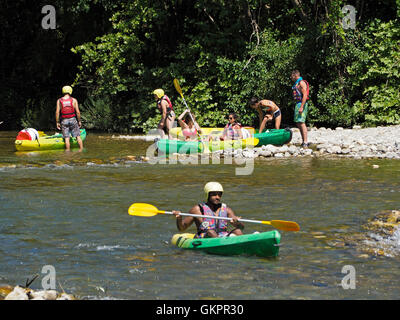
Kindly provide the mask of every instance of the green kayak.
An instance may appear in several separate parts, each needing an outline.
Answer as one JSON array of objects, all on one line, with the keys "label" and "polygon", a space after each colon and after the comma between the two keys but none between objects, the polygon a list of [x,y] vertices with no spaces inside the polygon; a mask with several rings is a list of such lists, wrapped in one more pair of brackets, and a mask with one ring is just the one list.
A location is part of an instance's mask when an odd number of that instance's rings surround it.
[{"label": "green kayak", "polygon": [[207,253],[221,255],[254,255],[262,257],[273,257],[278,256],[280,239],[280,233],[276,230],[266,232],[249,234],[240,236],[236,236],[216,238],[208,238],[198,239],[194,238],[194,234],[185,233],[183,234],[175,234],[172,238],[171,243],[181,248],[207,252]]},{"label": "green kayak", "polygon": [[250,138],[240,140],[220,141],[200,142],[202,141],[187,141],[177,140],[161,139],[157,141],[157,150],[164,154],[180,153],[183,154],[191,154],[220,151],[218,150],[236,149],[250,147],[258,147],[269,144],[276,145],[282,145],[290,142],[292,138],[292,131],[288,128],[286,129],[274,129],[268,130],[262,133],[256,133]]},{"label": "green kayak", "polygon": [[292,138],[292,132],[290,128],[285,128],[287,129],[271,129],[261,133],[258,133],[254,134],[254,138],[260,139],[257,145],[257,147],[270,144],[275,145],[282,145],[286,144],[290,142]]}]

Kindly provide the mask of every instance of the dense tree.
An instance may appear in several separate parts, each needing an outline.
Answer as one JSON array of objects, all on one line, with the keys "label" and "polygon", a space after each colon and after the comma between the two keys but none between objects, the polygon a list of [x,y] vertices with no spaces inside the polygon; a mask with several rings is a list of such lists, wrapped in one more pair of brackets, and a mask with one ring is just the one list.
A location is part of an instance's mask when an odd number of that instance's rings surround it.
[{"label": "dense tree", "polygon": [[[248,99],[254,96],[272,99],[282,108],[284,124],[292,124],[293,105],[290,91],[291,83],[289,78],[291,69],[299,69],[311,85],[311,106],[309,123],[328,126],[350,126],[356,123],[371,125],[400,123],[398,107],[400,102],[399,35],[400,0],[354,1],[332,0],[199,0],[195,1],[175,0],[124,0],[116,2],[109,0],[84,0],[54,1],[57,12],[57,30],[42,30],[40,26],[42,1],[34,5],[29,1],[5,1],[0,16],[3,27],[1,40],[2,48],[0,63],[2,69],[1,120],[6,119],[10,127],[26,126],[49,127],[53,125],[54,102],[63,84],[74,82],[75,93],[82,104],[82,115],[88,128],[118,131],[146,131],[154,126],[159,118],[151,92],[161,86],[173,99],[177,112],[183,110],[181,99],[175,91],[171,80],[178,78],[184,91],[185,98],[203,126],[219,126],[225,123],[226,114],[231,111],[239,112],[244,124],[255,125],[256,116],[247,106]],[[346,29],[342,24],[349,16],[343,9],[346,4],[356,8],[354,28]]]}]

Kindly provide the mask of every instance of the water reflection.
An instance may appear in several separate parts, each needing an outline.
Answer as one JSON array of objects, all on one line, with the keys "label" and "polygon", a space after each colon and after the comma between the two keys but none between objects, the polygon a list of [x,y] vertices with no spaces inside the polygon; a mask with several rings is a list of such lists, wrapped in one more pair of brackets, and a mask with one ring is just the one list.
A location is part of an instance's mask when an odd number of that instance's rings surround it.
[{"label": "water reflection", "polygon": [[[58,279],[65,290],[83,298],[173,299],[398,299],[399,255],[398,232],[387,236],[362,228],[373,216],[382,211],[400,208],[399,182],[400,162],[392,160],[325,160],[310,158],[256,160],[252,176],[235,176],[234,166],[222,164],[153,165],[141,160],[150,142],[115,139],[110,135],[89,134],[83,153],[56,151],[43,154],[21,155],[15,153],[5,141],[12,141],[12,136],[0,139],[0,242],[0,280],[11,284],[22,283],[28,276],[40,272],[42,266],[48,263],[55,266]],[[226,189],[222,200],[244,218],[262,220],[286,220],[299,222],[301,232],[282,232],[282,245],[279,256],[273,260],[254,257],[223,257],[182,250],[170,245],[171,236],[177,232],[174,218],[165,216],[146,218],[128,216],[127,209],[134,202],[150,203],[163,210],[187,210],[204,199],[203,186],[209,180],[218,180]],[[357,272],[357,289],[351,292],[340,287],[343,265],[353,265]],[[380,255],[360,250],[360,244],[369,238],[375,241],[370,245],[379,250],[384,243],[393,249],[391,255]],[[244,232],[270,230],[270,227],[247,224]],[[378,164],[380,169],[373,169],[372,164]]]}]

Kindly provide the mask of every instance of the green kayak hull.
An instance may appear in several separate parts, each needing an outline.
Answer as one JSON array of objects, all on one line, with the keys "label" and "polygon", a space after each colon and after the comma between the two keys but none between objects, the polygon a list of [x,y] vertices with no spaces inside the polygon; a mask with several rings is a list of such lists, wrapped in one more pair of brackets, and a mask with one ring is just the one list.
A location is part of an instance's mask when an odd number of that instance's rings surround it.
[{"label": "green kayak hull", "polygon": [[158,151],[167,154],[178,153],[185,154],[189,154],[202,153],[204,148],[204,144],[198,141],[185,141],[177,140],[161,139],[157,141],[157,147]]},{"label": "green kayak hull", "polygon": [[[161,139],[157,141],[157,150],[164,154],[180,153],[183,154],[192,154],[208,152],[212,152],[229,149],[236,149],[248,147],[258,147],[269,144],[276,145],[281,145],[289,143],[292,138],[292,131],[288,128],[286,129],[274,129],[268,130],[262,133],[258,133],[254,134],[253,138],[244,139],[240,140],[220,141],[203,142],[199,141],[187,141],[177,140]],[[258,141],[255,144],[254,141]]]},{"label": "green kayak hull", "polygon": [[259,144],[258,142],[257,146],[261,146],[270,144],[275,145],[282,145],[286,144],[290,142],[292,138],[292,131],[288,128],[284,129],[271,129],[266,131],[262,133],[258,133],[254,134],[254,138],[260,139],[259,140]]},{"label": "green kayak hull", "polygon": [[215,238],[207,238],[199,239],[193,238],[194,234],[175,234],[172,238],[171,243],[182,249],[188,249],[198,251],[202,251],[207,253],[227,256],[234,255],[253,255],[263,257],[274,257],[279,255],[280,233],[276,230],[266,232],[250,234],[239,236]]}]

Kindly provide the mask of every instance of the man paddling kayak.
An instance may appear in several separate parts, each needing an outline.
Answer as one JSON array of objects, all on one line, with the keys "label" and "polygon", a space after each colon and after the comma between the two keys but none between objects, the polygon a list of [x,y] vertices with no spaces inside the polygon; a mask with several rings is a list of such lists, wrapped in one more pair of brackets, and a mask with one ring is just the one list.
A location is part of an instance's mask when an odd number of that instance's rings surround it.
[{"label": "man paddling kayak", "polygon": [[[185,231],[194,221],[198,230],[195,238],[211,238],[228,236],[232,234],[237,235],[242,235],[243,224],[237,221],[241,218],[236,216],[232,209],[225,204],[221,202],[221,200],[223,189],[222,185],[217,182],[208,182],[204,188],[207,198],[207,203],[200,203],[194,206],[188,213],[207,216],[211,218],[203,218],[187,216],[183,219],[179,211],[171,211],[176,217],[178,231]],[[224,217],[228,217],[232,219],[231,222],[234,228],[232,231],[228,232],[228,225],[227,220],[211,219],[215,216]]]}]

